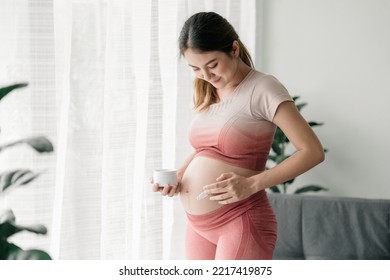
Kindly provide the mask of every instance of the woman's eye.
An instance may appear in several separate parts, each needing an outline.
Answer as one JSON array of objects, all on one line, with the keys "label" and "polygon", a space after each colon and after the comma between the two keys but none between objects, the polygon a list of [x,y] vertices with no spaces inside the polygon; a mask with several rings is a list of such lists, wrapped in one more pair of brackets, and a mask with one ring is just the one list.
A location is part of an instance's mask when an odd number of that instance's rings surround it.
[{"label": "woman's eye", "polygon": [[217,67],[218,63],[215,64],[210,66],[209,68],[212,69]]}]

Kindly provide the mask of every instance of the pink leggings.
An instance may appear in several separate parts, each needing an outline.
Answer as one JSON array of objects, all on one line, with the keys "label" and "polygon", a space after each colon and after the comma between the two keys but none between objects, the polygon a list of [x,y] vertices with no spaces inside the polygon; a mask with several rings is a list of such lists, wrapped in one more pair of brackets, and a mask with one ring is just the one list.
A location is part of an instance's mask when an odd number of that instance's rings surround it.
[{"label": "pink leggings", "polygon": [[186,236],[186,253],[187,259],[206,260],[214,259],[219,260],[245,260],[272,259],[273,252],[276,240],[276,234],[277,226],[275,217],[264,190],[242,201],[230,204],[209,213],[202,215],[193,215],[187,214],[188,221]]}]

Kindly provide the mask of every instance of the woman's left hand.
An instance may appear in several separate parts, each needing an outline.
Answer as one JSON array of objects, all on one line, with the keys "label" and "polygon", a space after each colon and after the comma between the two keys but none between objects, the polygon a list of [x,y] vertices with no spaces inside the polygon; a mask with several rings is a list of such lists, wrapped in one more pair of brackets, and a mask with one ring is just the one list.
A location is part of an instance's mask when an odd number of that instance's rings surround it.
[{"label": "woman's left hand", "polygon": [[222,174],[215,180],[218,182],[204,186],[204,193],[208,194],[210,200],[214,200],[219,202],[221,204],[227,204],[242,200],[250,196],[254,193],[252,188],[250,188],[249,178],[238,175],[232,172]]}]

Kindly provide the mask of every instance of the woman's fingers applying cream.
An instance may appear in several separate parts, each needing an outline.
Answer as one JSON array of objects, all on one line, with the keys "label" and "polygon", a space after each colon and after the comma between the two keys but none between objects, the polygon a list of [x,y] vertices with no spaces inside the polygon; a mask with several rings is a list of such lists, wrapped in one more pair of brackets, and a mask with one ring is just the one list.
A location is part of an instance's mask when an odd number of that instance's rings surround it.
[{"label": "woman's fingers applying cream", "polygon": [[204,186],[203,191],[204,194],[198,196],[202,197],[207,195],[210,200],[214,200],[221,204],[226,204],[238,201],[246,198],[253,194],[251,189],[248,184],[248,178],[238,175],[232,172],[227,173],[223,173],[217,178],[215,183]]}]

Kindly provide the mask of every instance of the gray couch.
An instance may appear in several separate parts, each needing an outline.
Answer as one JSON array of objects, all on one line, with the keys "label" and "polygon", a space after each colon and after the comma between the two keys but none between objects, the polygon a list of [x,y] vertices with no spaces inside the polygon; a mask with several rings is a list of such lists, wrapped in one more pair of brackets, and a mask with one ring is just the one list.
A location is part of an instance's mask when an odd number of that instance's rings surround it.
[{"label": "gray couch", "polygon": [[323,259],[327,260],[356,259],[372,260],[377,259],[390,259],[390,200],[352,198],[304,195],[286,195],[269,193],[268,197],[276,215],[278,223],[278,237],[274,253],[274,259]]}]

